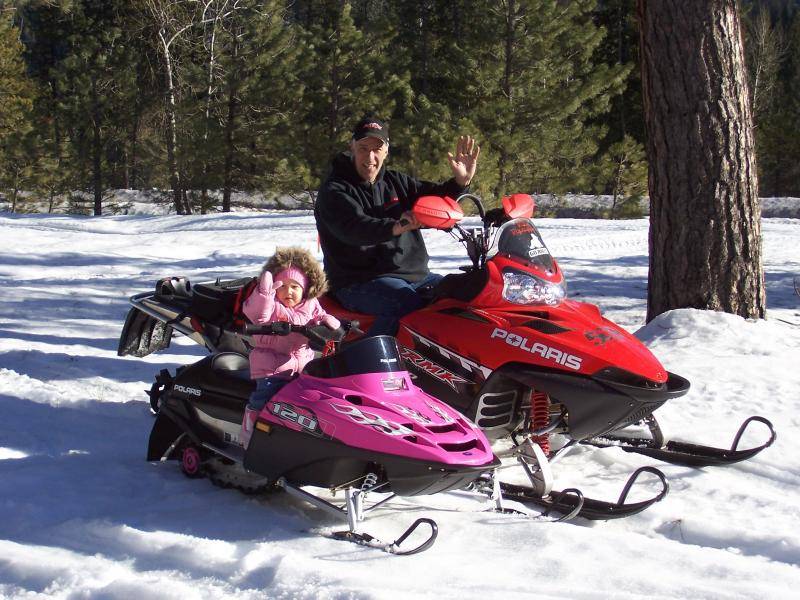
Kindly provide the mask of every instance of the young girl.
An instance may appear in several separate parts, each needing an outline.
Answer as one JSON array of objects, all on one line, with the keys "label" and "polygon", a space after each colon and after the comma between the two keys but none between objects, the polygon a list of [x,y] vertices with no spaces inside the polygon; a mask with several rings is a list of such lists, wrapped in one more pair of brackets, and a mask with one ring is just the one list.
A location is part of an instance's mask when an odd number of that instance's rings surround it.
[{"label": "young girl", "polygon": [[[327,283],[323,270],[309,251],[298,247],[276,248],[275,254],[264,265],[258,284],[243,304],[243,311],[253,324],[265,324],[277,321],[285,321],[298,325],[314,325],[323,324],[332,329],[337,329],[340,325],[338,320],[324,311],[317,299],[327,288]],[[250,355],[250,366],[251,378],[257,380],[257,386],[250,398],[244,414],[240,439],[242,445],[247,448],[257,415],[269,399],[288,382],[293,374],[299,373],[314,356],[304,336],[291,332],[288,336],[254,336],[255,346]]]}]

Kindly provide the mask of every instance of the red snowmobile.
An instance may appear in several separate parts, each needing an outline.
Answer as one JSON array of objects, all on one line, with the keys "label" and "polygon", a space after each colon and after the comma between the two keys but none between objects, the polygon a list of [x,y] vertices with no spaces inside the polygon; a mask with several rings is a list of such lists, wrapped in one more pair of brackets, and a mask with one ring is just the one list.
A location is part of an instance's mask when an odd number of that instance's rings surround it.
[{"label": "red snowmobile", "polygon": [[[457,200],[430,196],[418,199],[413,212],[425,226],[447,231],[463,244],[472,263],[458,274],[448,275],[433,291],[429,305],[402,318],[397,336],[406,366],[420,388],[459,410],[482,428],[490,440],[510,436],[514,447],[497,455],[518,459],[532,483],[532,487],[500,483],[502,497],[543,506],[548,510],[597,520],[629,516],[663,498],[668,488],[664,474],[652,467],[644,467],[631,474],[617,503],[585,498],[576,490],[553,491],[550,463],[578,444],[617,447],[671,463],[698,466],[729,464],[749,458],[773,443],[776,431],[768,420],[757,415],[744,420],[729,450],[665,440],[653,413],[663,402],[687,394],[689,381],[668,371],[638,339],[602,316],[596,306],[567,298],[564,276],[532,220],[534,205],[532,197],[519,193],[503,199],[501,207],[486,212],[479,198],[467,193]],[[135,295],[120,339],[119,354],[141,356],[167,347],[174,329],[213,351],[232,351],[246,354],[249,349],[238,307],[254,284],[252,278],[193,285],[182,276],[159,280],[155,291]],[[662,488],[650,500],[625,502],[630,488],[643,472],[657,476]],[[372,317],[347,311],[330,296],[320,299],[327,311],[367,329]],[[754,420],[767,427],[768,440],[755,448],[739,449],[740,438]],[[481,220],[474,226],[465,226],[461,201],[472,201]],[[157,381],[150,394],[155,407],[163,385]],[[550,434],[560,434],[565,443],[556,449]]]},{"label": "red snowmobile", "polygon": [[[668,400],[687,394],[690,382],[666,369],[640,340],[602,316],[597,306],[567,298],[565,278],[532,220],[535,204],[528,194],[516,194],[502,199],[502,207],[486,212],[479,198],[468,193],[459,198],[421,197],[414,207],[415,216],[427,227],[448,231],[464,246],[472,263],[457,274],[450,274],[434,289],[431,303],[401,319],[397,337],[408,368],[421,388],[461,411],[483,429],[491,440],[510,435],[522,450],[521,435],[540,448],[549,461],[578,443],[616,447],[672,463],[698,467],[727,464],[750,458],[773,443],[776,431],[768,420],[757,415],[744,420],[729,450],[665,440],[653,412]],[[741,436],[754,420],[768,427],[767,442],[749,449],[738,449]],[[343,309],[332,297],[322,298],[326,310],[342,318],[358,320],[365,331],[372,317]],[[470,200],[479,214],[480,225],[463,227],[462,201]],[[517,486],[501,485],[505,497],[539,502]],[[556,451],[551,449],[550,434],[561,434],[569,441]],[[541,504],[553,496],[545,475],[543,479]],[[622,430],[636,423],[644,434],[632,437]],[[534,468],[546,470],[541,460]]]}]

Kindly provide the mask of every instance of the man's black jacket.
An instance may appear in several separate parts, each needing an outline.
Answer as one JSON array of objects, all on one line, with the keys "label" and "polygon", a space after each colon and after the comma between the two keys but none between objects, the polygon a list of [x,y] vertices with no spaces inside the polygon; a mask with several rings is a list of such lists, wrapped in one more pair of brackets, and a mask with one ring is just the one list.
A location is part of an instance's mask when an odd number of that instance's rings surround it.
[{"label": "man's black jacket", "polygon": [[315,217],[324,259],[324,266],[332,290],[337,290],[352,284],[365,282],[381,276],[394,276],[410,282],[421,281],[428,273],[428,254],[420,231],[416,230],[393,236],[392,228],[403,212],[410,210],[419,196],[432,195],[456,197],[466,190],[451,179],[442,184],[420,181],[396,171],[382,168],[374,184],[363,181],[357,173],[349,153],[341,153],[334,158],[331,173],[321,188],[315,206]]}]

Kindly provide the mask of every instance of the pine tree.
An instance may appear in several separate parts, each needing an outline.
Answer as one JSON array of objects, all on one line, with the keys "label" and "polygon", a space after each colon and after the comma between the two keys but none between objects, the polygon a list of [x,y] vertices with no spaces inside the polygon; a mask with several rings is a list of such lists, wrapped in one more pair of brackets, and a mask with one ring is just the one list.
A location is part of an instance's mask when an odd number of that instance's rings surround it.
[{"label": "pine tree", "polygon": [[474,55],[477,60],[474,83],[470,91],[473,113],[488,143],[486,162],[482,154],[481,182],[488,168],[494,169],[496,175],[493,191],[497,196],[520,190],[536,192],[565,191],[568,185],[587,186],[587,164],[597,151],[604,129],[589,121],[608,110],[610,98],[622,89],[629,68],[598,63],[594,58],[594,53],[606,33],[591,22],[593,0],[583,0],[565,3],[554,0],[503,0],[489,5],[486,10],[486,23],[481,24],[484,34],[478,38]]},{"label": "pine tree", "polygon": [[777,150],[782,156],[779,172],[780,183],[775,195],[783,195],[800,196],[800,11],[795,13],[789,32],[789,48],[786,69],[785,91],[776,117],[771,125],[776,132],[776,142]]},{"label": "pine tree", "polygon": [[373,113],[386,119],[393,114],[399,100],[409,97],[409,74],[392,69],[391,53],[396,51],[393,42],[395,32],[391,29],[367,34],[356,27],[351,12],[351,3],[346,0],[329,0],[324,3],[324,11],[321,20],[313,24],[306,39],[304,53],[307,60],[300,68],[300,76],[306,85],[302,101],[304,109],[292,133],[309,166],[309,170],[299,182],[312,198],[329,165],[329,161],[335,153],[343,149],[348,138],[350,126],[365,113]]},{"label": "pine tree", "polygon": [[93,213],[101,214],[103,190],[111,184],[111,175],[125,159],[125,139],[131,106],[138,95],[136,82],[131,73],[137,49],[124,38],[129,28],[128,3],[123,0],[112,0],[102,3],[77,1],[60,3],[32,2],[26,4],[23,14],[26,29],[25,38],[29,68],[43,90],[36,103],[38,152],[35,158],[48,166],[46,190],[52,201],[55,195],[69,189],[90,189],[93,193]]},{"label": "pine tree", "polygon": [[229,204],[230,192],[234,186],[277,194],[304,189],[308,170],[301,140],[303,135],[302,120],[304,85],[298,74],[301,55],[304,49],[301,28],[290,21],[283,2],[272,0],[261,4],[257,12],[243,17],[232,31],[237,33],[229,38],[225,59],[227,74],[225,86],[224,127],[224,203]]},{"label": "pine tree", "polygon": [[0,15],[0,88],[3,92],[0,96],[0,144],[9,135],[24,127],[33,105],[33,86],[26,73],[26,69],[23,57],[23,47],[19,40],[19,32],[11,23],[6,15]]},{"label": "pine tree", "polygon": [[90,175],[94,215],[102,214],[103,191],[108,187],[109,149],[124,140],[126,115],[136,93],[133,57],[125,43],[126,2],[117,0],[100,3],[84,0],[73,4],[72,12],[68,15],[71,31],[68,39],[68,53],[59,66],[59,84],[62,88],[61,103],[68,125],[75,158],[88,161],[83,170]]},{"label": "pine tree", "polygon": [[600,119],[607,125],[609,130],[603,144],[608,145],[617,143],[627,136],[643,145],[645,138],[638,47],[639,34],[636,16],[636,0],[604,0],[599,2],[595,11],[594,22],[608,32],[598,47],[596,53],[597,58],[610,65],[623,65],[630,68],[623,91],[611,99],[611,109]]},{"label": "pine tree", "polygon": [[[785,24],[780,20],[773,25],[758,13],[755,21],[750,21],[746,45],[751,87],[755,84],[752,70],[761,71],[761,81],[757,86],[762,90],[754,107],[755,132],[761,196],[800,195],[800,140],[800,102],[796,99],[800,89],[800,16],[796,13],[792,21]],[[774,64],[774,58],[780,56],[778,64]]]},{"label": "pine tree", "polygon": [[[395,0],[390,18],[398,27],[397,39],[403,40],[403,52],[392,52],[391,65],[410,74],[411,95],[396,108],[393,121],[397,143],[392,151],[393,164],[400,165],[413,175],[430,180],[441,180],[451,176],[446,157],[447,150],[452,150],[457,136],[462,133],[478,136],[478,128],[472,120],[472,106],[467,92],[477,66],[473,53],[471,32],[461,26],[466,23],[482,23],[484,3],[459,0]],[[484,170],[481,166],[477,181],[484,181]]]},{"label": "pine tree", "polygon": [[32,113],[35,90],[33,82],[28,78],[23,57],[23,47],[19,40],[19,32],[11,23],[8,14],[0,14],[0,91],[0,160],[0,185],[7,190],[12,209],[16,210],[20,191],[30,186],[33,173],[32,164],[34,159],[31,155],[30,148],[33,132],[33,117]]}]

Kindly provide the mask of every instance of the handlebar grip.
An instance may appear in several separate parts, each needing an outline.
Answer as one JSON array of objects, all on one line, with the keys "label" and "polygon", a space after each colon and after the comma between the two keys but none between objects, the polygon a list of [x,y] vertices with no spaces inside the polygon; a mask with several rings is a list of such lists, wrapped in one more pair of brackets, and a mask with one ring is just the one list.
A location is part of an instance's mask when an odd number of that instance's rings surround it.
[{"label": "handlebar grip", "polygon": [[285,336],[292,332],[292,326],[290,323],[277,321],[272,323],[264,324],[246,324],[244,327],[244,333],[251,335],[274,335]]}]

